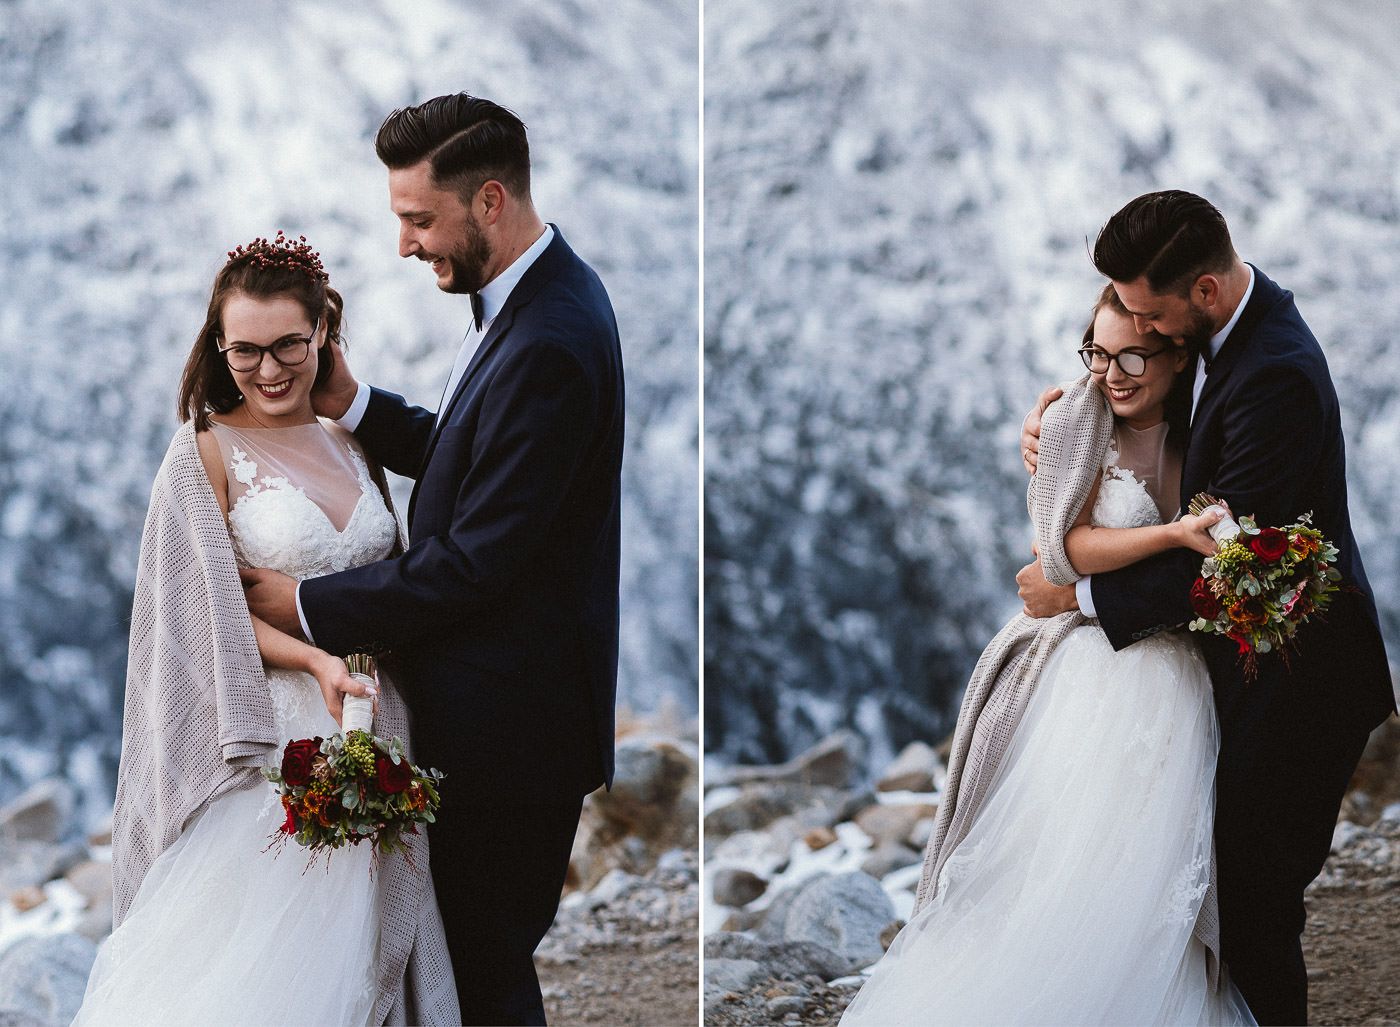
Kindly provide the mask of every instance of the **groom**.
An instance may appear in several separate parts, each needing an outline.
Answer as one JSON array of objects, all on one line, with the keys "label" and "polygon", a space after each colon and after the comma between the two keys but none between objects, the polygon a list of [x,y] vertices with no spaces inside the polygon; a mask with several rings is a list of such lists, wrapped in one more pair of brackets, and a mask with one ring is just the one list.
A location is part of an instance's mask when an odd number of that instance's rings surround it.
[{"label": "groom", "polygon": [[[1203,490],[1226,501],[1237,516],[1248,513],[1261,525],[1281,526],[1312,510],[1314,526],[1338,548],[1343,588],[1326,616],[1302,628],[1290,664],[1275,657],[1260,658],[1257,680],[1244,681],[1234,642],[1215,635],[1198,637],[1214,683],[1221,737],[1216,784],[1216,841],[1222,957],[1260,1024],[1303,1024],[1307,1014],[1307,979],[1300,942],[1305,919],[1304,890],[1324,865],[1342,798],[1371,730],[1396,708],[1373,599],[1349,521],[1339,406],[1323,353],[1287,292],[1235,254],[1224,218],[1208,201],[1184,191],[1166,191],[1139,196],[1111,218],[1097,238],[1093,258],[1135,320],[1137,330],[1186,340],[1199,355],[1193,378],[1193,405],[1182,477],[1183,502]],[[1189,595],[1200,566],[1200,555],[1177,549],[1112,573],[1093,575],[1063,589],[1046,583],[1038,560],[1017,574],[1027,613],[1040,618],[1076,608],[1097,620],[1116,650],[1193,618]],[[1022,431],[1023,458],[1033,471],[1043,410],[1060,392],[1047,390]]]},{"label": "groom", "polygon": [[375,150],[388,169],[390,205],[399,222],[399,254],[430,264],[439,289],[471,298],[467,330],[437,414],[355,381],[343,360],[314,398],[317,411],[352,430],[375,461],[417,481],[408,507],[409,549],[396,558],[300,583],[266,570],[249,574],[249,604],[255,614],[336,654],[380,645],[412,711],[415,757],[446,772],[442,807],[430,832],[432,870],[465,1024],[544,1024],[544,1009],[531,955],[555,916],[584,795],[612,778],[618,628],[620,472],[623,442],[623,377],[617,325],[600,279],[532,207],[526,128],[513,113],[487,100],[456,93],[392,113],[379,129]]}]

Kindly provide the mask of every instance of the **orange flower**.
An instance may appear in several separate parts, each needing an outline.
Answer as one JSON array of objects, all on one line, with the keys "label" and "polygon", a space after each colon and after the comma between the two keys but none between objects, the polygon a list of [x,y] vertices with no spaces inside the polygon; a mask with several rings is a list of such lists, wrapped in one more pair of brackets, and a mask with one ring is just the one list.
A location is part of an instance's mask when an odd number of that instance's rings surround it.
[{"label": "orange flower", "polygon": [[1229,610],[1230,619],[1236,624],[1246,627],[1265,624],[1268,620],[1267,614],[1259,603],[1246,599],[1238,603]]}]

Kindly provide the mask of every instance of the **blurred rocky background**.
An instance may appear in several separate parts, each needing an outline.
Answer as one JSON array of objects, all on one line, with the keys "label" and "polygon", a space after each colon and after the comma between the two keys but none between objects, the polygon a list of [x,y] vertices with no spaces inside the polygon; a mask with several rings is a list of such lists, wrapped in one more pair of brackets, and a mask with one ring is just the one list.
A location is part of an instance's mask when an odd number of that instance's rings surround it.
[{"label": "blurred rocky background", "polygon": [[[865,764],[864,742],[851,732],[837,732],[785,763],[706,774],[704,808],[704,1023],[710,1027],[835,1024],[875,963],[910,916],[927,843],[940,802],[949,737],[936,748],[914,741],[866,784],[856,769]],[[1327,866],[1307,892],[1308,922],[1303,941],[1309,974],[1310,1022],[1333,1024],[1400,1024],[1400,776],[1400,720],[1393,718],[1374,732],[1343,805]]]},{"label": "blurred rocky background", "polygon": [[399,259],[384,170],[373,154],[372,135],[388,111],[443,93],[467,89],[517,110],[531,131],[536,206],[601,275],[616,307],[627,365],[628,423],[624,468],[621,702],[642,714],[671,704],[691,716],[697,707],[697,32],[694,6],[651,0],[473,0],[181,3],[164,0],[0,0],[0,563],[0,804],[39,781],[65,780],[85,829],[99,824],[113,796],[131,591],[150,482],[174,429],[177,379],[205,312],[212,278],[233,245],[281,229],[310,238],[345,298],[350,360],[359,376],[435,408],[464,328],[464,301],[438,292],[424,265]]},{"label": "blurred rocky background", "polygon": [[1031,557],[1017,440],[1021,420],[1043,386],[1083,374],[1074,351],[1101,283],[1086,252],[1105,219],[1136,194],[1179,187],[1210,197],[1229,219],[1239,252],[1291,291],[1327,353],[1342,405],[1353,521],[1393,655],[1400,659],[1400,536],[1392,526],[1400,494],[1400,162],[1400,86],[1392,63],[1400,6],[1385,0],[1279,0],[1243,5],[1224,0],[1012,2],[794,0],[766,5],[710,0],[705,15],[705,745],[708,762],[777,764],[843,728],[867,739],[865,772],[876,772],[909,743],[946,735],[977,653],[1018,607],[1013,576]]}]

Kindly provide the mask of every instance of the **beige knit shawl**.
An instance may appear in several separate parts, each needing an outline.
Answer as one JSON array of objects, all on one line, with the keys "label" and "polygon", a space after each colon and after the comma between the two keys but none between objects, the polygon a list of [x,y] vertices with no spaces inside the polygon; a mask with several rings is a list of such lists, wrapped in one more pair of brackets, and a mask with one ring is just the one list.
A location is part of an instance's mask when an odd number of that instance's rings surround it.
[{"label": "beige knit shawl", "polygon": [[[994,781],[1048,658],[1071,631],[1088,622],[1077,609],[1044,620],[1018,614],[996,635],[977,662],[963,700],[955,730],[941,805],[927,847],[915,905],[915,914],[937,895],[938,876],[954,848],[964,840]],[[1027,503],[1045,576],[1053,585],[1068,585],[1079,579],[1064,550],[1064,540],[1100,474],[1115,424],[1106,400],[1087,375],[1065,389],[1064,396],[1048,408],[1043,419],[1038,468],[1028,487]],[[1213,851],[1209,885],[1193,931],[1207,948],[1211,986],[1218,987],[1219,928],[1215,884],[1215,865]]]},{"label": "beige knit shawl", "polygon": [[[112,842],[114,928],[122,923],[152,863],[213,800],[236,789],[267,786],[258,769],[279,759],[272,704],[225,521],[200,458],[192,424],[178,430],[158,471],[143,532],[132,615],[122,740]],[[379,986],[372,1023],[458,1024],[460,1017],[443,928],[433,896],[426,836],[409,837],[412,868],[403,854],[380,858]],[[386,678],[380,691],[376,731],[409,739],[408,713],[398,692]]]}]

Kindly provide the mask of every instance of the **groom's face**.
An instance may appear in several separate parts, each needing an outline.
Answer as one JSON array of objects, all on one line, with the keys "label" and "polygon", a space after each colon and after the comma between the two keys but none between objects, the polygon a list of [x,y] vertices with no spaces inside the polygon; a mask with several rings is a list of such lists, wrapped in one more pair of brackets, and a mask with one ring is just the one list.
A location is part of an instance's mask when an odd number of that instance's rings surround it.
[{"label": "groom's face", "polygon": [[427,160],[406,168],[391,169],[389,173],[391,208],[400,220],[399,252],[402,257],[415,257],[431,265],[441,290],[451,293],[478,292],[485,283],[492,253],[490,242],[477,219],[456,190],[439,188],[433,181]]},{"label": "groom's face", "polygon": [[1210,312],[1195,300],[1195,289],[1183,295],[1174,292],[1156,293],[1143,276],[1131,282],[1113,282],[1113,286],[1124,306],[1132,316],[1135,329],[1140,336],[1156,332],[1179,342],[1185,341],[1204,342],[1214,333],[1214,321]]}]

